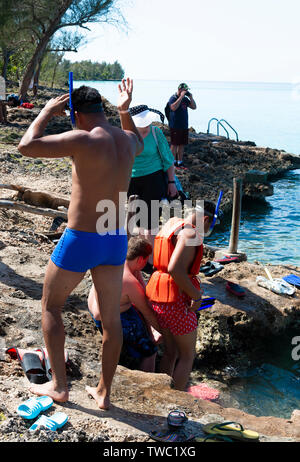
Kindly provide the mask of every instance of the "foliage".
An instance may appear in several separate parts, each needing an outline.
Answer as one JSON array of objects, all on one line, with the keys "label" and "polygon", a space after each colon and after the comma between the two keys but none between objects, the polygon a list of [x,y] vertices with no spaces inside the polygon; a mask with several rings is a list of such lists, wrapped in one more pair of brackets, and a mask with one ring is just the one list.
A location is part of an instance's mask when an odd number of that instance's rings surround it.
[{"label": "foliage", "polygon": [[[82,44],[86,44],[88,27],[90,23],[109,23],[120,26],[126,26],[126,22],[117,6],[119,0],[0,0],[0,71],[4,77],[20,80],[20,93],[21,99],[25,96],[33,78],[38,82],[41,66],[44,59],[42,73],[46,74],[47,63],[55,65],[50,70],[51,77],[47,78],[53,83],[57,80],[65,79],[65,69],[68,63],[63,63],[63,53],[67,51],[77,51]],[[92,63],[81,65],[75,64],[74,71],[86,78],[92,75],[97,79],[102,78],[107,79],[120,78],[122,70],[117,62],[112,64]]]},{"label": "foliage", "polygon": [[70,62],[69,60],[63,59],[63,53],[51,52],[46,55],[43,61],[40,76],[40,82],[52,86],[60,87],[68,85],[68,77],[69,71],[73,71],[74,80],[94,81],[105,80],[121,80],[124,76],[124,71],[120,64],[116,61],[112,64],[104,62],[101,63],[97,62],[88,61]]}]

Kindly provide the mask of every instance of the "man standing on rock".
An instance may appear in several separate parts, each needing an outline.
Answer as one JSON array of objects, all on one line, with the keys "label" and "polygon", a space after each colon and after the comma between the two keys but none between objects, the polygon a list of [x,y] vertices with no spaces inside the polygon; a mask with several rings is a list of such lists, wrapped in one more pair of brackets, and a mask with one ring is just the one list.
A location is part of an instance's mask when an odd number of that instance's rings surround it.
[{"label": "man standing on rock", "polygon": [[[44,136],[44,131],[51,118],[56,115],[63,115],[70,95],[65,95],[50,100],[43,109],[22,138],[18,148],[23,155],[30,157],[58,158],[72,156],[72,188],[67,227],[52,255],[47,268],[44,282],[42,302],[42,328],[52,370],[52,381],[41,385],[32,385],[30,389],[34,394],[51,396],[55,401],[66,402],[69,396],[65,369],[64,348],[65,335],[61,312],[67,298],[83,278],[87,270],[91,270],[96,296],[99,301],[103,330],[102,355],[102,371],[98,387],[89,390],[101,409],[108,409],[110,402],[110,389],[119,358],[122,344],[122,329],[120,319],[120,304],[123,269],[127,251],[127,235],[119,220],[118,209],[125,205],[120,203],[120,192],[127,192],[131,176],[131,171],[135,156],[143,151],[143,141],[133,122],[128,109],[132,98],[133,83],[131,79],[123,80],[119,88],[120,93],[118,107],[123,130],[111,125],[104,114],[101,97],[97,90],[84,86],[73,91],[72,100],[77,129],[58,135]],[[101,201],[109,202],[115,206],[115,227],[100,233],[97,221],[103,216]]]},{"label": "man standing on rock", "polygon": [[197,106],[195,102],[187,84],[181,83],[178,88],[177,92],[169,98],[169,107],[170,109],[169,122],[171,141],[171,145],[170,147],[174,157],[174,163],[175,167],[184,168],[183,161],[184,148],[188,143],[188,108],[195,110]]}]

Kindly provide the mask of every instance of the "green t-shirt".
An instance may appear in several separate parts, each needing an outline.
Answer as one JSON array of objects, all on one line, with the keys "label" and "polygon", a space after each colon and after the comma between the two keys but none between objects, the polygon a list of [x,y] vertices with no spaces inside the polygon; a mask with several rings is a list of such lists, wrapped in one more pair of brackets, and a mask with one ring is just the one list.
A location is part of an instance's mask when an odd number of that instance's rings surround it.
[{"label": "green t-shirt", "polygon": [[[174,161],[174,158],[167,141],[161,129],[157,127],[151,126],[150,133],[144,139],[144,150],[140,155],[136,157],[132,170],[132,177],[138,177],[145,176],[160,170],[167,171]],[[154,137],[151,129],[154,129],[156,134],[157,141],[159,146],[159,151]]]}]

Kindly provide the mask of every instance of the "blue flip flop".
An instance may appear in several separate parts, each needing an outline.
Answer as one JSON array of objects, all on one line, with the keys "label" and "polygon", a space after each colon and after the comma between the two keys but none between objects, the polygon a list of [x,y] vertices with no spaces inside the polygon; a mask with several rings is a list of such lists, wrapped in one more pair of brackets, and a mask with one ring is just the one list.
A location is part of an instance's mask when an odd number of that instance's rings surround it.
[{"label": "blue flip flop", "polygon": [[58,412],[53,415],[53,416],[49,417],[42,415],[29,429],[30,431],[34,431],[39,428],[45,428],[54,431],[64,426],[68,420],[68,416],[64,413],[62,412]]},{"label": "blue flip flop", "polygon": [[288,283],[298,288],[300,288],[300,277],[297,276],[293,274],[291,274],[282,278],[284,280]]},{"label": "blue flip flop", "polygon": [[52,406],[53,402],[52,398],[51,398],[47,396],[42,396],[40,397],[34,397],[30,398],[20,405],[17,409],[17,414],[23,418],[26,419],[33,419],[37,417],[40,413],[40,412],[44,411],[48,409]]}]

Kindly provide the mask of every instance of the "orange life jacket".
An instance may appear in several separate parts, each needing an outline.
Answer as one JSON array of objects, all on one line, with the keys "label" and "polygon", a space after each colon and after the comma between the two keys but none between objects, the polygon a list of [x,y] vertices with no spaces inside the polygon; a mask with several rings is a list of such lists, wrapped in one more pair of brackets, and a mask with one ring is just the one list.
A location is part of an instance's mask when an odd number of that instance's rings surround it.
[{"label": "orange life jacket", "polygon": [[[146,287],[146,292],[147,296],[151,301],[161,303],[173,303],[177,301],[178,297],[182,292],[172,277],[168,272],[168,267],[171,256],[175,248],[172,241],[172,238],[176,232],[183,228],[186,224],[184,220],[176,217],[169,220],[163,227],[156,237],[154,244],[153,265],[157,270],[152,275]],[[197,248],[196,255],[189,271],[189,276],[194,286],[198,289],[200,288],[200,284],[196,276],[199,272],[201,262],[203,254],[203,246],[201,243]]]}]

